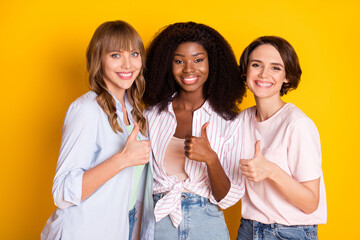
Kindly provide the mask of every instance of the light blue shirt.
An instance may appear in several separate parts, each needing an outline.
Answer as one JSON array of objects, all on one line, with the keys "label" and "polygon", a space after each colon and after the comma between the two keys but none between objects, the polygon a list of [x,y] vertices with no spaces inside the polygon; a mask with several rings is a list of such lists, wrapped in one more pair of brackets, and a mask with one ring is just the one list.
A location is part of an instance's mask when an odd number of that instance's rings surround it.
[{"label": "light blue shirt", "polygon": [[[122,107],[119,101],[115,98],[119,123],[124,132],[116,134],[112,129],[106,115],[96,101],[96,93],[88,92],[72,103],[67,112],[62,131],[62,142],[55,177],[53,183],[53,195],[55,204],[58,208],[48,220],[41,234],[41,239],[83,240],[115,239],[127,240],[129,229],[128,217],[130,197],[133,185],[135,167],[128,167],[106,182],[89,197],[81,202],[82,186],[82,178],[85,171],[101,163],[123,149],[129,134],[123,121]],[[151,162],[145,166],[140,182],[137,207],[144,203],[141,239],[153,239],[154,222],[152,196],[152,170]],[[131,112],[132,108],[125,94],[124,98],[128,116],[131,124],[133,123]],[[146,138],[139,133],[138,137],[142,140]]]}]

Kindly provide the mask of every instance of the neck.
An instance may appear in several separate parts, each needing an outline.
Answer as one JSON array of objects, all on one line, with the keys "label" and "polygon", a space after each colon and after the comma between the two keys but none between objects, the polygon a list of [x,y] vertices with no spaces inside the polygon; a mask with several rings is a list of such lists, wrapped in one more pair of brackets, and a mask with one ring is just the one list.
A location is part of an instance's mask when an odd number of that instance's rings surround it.
[{"label": "neck", "polygon": [[198,109],[204,104],[205,100],[205,99],[201,91],[201,94],[198,94],[191,92],[180,91],[176,96],[173,102],[173,104],[175,108],[180,108],[184,109],[188,111],[194,111]]},{"label": "neck", "polygon": [[260,122],[264,121],[268,119],[272,116],[278,111],[285,105],[285,102],[283,102],[279,95],[278,97],[271,99],[265,98],[267,99],[259,98],[255,97],[256,105],[256,120]]},{"label": "neck", "polygon": [[124,97],[125,93],[125,90],[121,91],[116,91],[115,93],[111,91],[111,92],[116,99],[121,103],[122,107],[125,107]]}]

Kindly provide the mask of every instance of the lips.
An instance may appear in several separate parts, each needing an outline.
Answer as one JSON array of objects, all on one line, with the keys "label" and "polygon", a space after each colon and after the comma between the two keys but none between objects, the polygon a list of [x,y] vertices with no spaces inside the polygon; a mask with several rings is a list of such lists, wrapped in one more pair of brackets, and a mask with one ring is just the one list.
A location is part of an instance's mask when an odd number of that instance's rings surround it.
[{"label": "lips", "polygon": [[182,81],[186,84],[191,84],[197,81],[199,77],[194,75],[190,75],[192,76],[181,77]]},{"label": "lips", "polygon": [[265,81],[256,80],[254,81],[256,85],[261,87],[268,88],[274,85],[273,84],[273,83]]},{"label": "lips", "polygon": [[130,80],[132,78],[133,74],[133,72],[117,72],[117,75],[123,80]]}]

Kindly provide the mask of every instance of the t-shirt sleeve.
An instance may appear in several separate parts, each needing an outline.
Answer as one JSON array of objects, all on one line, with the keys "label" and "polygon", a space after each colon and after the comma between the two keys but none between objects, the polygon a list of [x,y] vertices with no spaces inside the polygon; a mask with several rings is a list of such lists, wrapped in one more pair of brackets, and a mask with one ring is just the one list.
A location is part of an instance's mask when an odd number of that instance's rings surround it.
[{"label": "t-shirt sleeve", "polygon": [[66,208],[73,205],[78,205],[81,203],[82,185],[82,179],[84,172],[90,168],[94,157],[94,147],[95,143],[96,125],[94,118],[85,108],[81,103],[75,102],[68,109],[64,122],[62,130],[62,139],[60,152],[55,177],[53,183],[53,197],[56,206],[60,208]]},{"label": "t-shirt sleeve", "polygon": [[322,175],[322,171],[321,162],[322,161],[320,139],[318,131],[315,125],[312,120],[306,117],[295,121],[292,127],[288,149],[288,162],[290,170],[292,175],[297,181],[302,182],[313,180],[318,178]]}]

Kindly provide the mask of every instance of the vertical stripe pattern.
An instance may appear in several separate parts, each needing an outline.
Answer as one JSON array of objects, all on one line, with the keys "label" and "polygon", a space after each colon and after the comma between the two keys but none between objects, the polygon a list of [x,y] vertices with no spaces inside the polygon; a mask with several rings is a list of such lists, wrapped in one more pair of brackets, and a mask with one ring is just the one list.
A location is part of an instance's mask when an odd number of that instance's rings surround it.
[{"label": "vertical stripe pattern", "polygon": [[168,176],[165,171],[163,164],[165,152],[170,140],[174,134],[177,126],[176,118],[171,103],[168,107],[168,109],[160,113],[156,107],[150,109],[144,112],[149,122],[149,137],[152,147],[154,159],[154,179],[153,194],[168,192],[165,196],[156,203],[155,210],[155,217],[157,222],[169,214],[174,226],[178,227],[182,219],[181,208],[181,192],[185,189],[188,191],[209,199],[213,204],[217,204],[220,208],[224,209],[233,205],[243,196],[245,191],[238,162],[241,158],[241,151],[243,131],[243,123],[239,118],[229,121],[224,119],[214,111],[206,101],[201,108],[197,110],[193,113],[192,131],[193,136],[199,137],[201,134],[201,128],[206,122],[210,122],[207,128],[206,128],[208,139],[212,148],[217,154],[221,164],[231,183],[231,186],[226,196],[218,203],[212,194],[210,183],[207,172],[207,168],[205,163],[195,161],[185,158],[185,171],[189,177],[185,181],[179,182],[175,176]]}]

